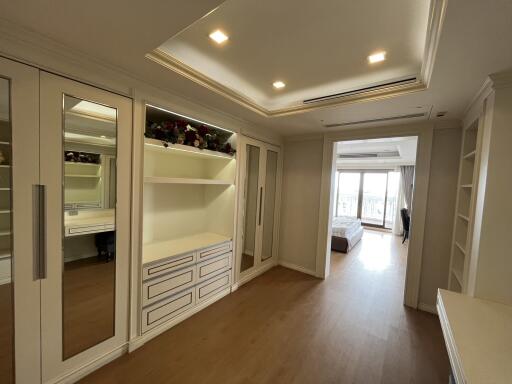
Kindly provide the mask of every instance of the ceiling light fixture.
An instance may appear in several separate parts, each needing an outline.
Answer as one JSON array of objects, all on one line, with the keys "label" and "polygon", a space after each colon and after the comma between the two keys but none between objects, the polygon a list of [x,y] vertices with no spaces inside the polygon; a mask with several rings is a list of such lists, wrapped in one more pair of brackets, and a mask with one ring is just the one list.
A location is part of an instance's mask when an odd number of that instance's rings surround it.
[{"label": "ceiling light fixture", "polygon": [[221,44],[228,40],[228,36],[220,30],[216,30],[208,36],[218,44]]},{"label": "ceiling light fixture", "polygon": [[273,83],[273,87],[277,89],[281,89],[285,87],[287,85],[284,82],[280,81],[276,81]]},{"label": "ceiling light fixture", "polygon": [[367,57],[370,64],[372,64],[380,62],[385,60],[386,58],[386,52],[385,51],[379,52],[378,52]]}]

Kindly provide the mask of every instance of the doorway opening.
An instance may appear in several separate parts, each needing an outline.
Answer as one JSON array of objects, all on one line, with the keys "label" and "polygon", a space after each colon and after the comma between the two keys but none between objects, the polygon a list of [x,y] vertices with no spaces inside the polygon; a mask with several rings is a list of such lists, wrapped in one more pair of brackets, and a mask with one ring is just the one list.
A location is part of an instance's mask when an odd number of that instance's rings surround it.
[{"label": "doorway opening", "polygon": [[369,278],[375,279],[375,273],[389,271],[378,278],[382,285],[404,287],[408,248],[408,237],[412,214],[411,210],[414,191],[414,180],[418,140],[418,136],[405,136],[362,140],[339,141],[335,145],[334,169],[333,176],[334,192],[331,213],[331,247],[330,268],[335,275],[345,270],[348,264],[352,271],[364,279]]}]

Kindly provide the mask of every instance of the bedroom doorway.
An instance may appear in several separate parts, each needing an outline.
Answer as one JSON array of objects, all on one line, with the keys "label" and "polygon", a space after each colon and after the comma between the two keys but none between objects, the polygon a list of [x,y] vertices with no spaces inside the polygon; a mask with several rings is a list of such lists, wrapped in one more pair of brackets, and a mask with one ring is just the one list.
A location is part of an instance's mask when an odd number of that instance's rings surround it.
[{"label": "bedroom doorway", "polygon": [[418,137],[414,136],[395,137],[361,140],[340,141],[335,144],[335,168],[333,174],[334,193],[331,216],[331,263],[333,267],[342,260],[349,259],[364,270],[376,271],[398,266],[400,271],[404,271],[400,278],[403,283],[405,275],[408,247],[408,233],[410,228]]}]

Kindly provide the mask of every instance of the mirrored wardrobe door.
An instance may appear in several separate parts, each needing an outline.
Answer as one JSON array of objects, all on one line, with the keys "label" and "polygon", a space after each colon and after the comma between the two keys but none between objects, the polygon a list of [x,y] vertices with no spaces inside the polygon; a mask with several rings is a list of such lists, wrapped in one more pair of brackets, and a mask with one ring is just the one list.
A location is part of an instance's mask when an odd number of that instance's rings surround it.
[{"label": "mirrored wardrobe door", "polygon": [[267,149],[266,154],[264,190],[264,195],[262,227],[262,236],[261,259],[262,262],[275,256],[276,250],[275,238],[276,228],[276,205],[278,194],[278,185],[279,155],[277,150]]},{"label": "mirrored wardrobe door", "polygon": [[40,328],[39,324],[40,312],[40,279],[42,270],[38,264],[39,242],[38,233],[33,230],[38,227],[39,208],[38,199],[39,170],[38,99],[38,70],[0,57],[0,383],[40,383]]},{"label": "mirrored wardrobe door", "polygon": [[41,128],[42,134],[41,179],[47,190],[47,277],[42,283],[42,321],[43,381],[50,380],[73,371],[87,363],[122,346],[127,341],[128,303],[129,296],[128,277],[130,235],[129,214],[131,151],[131,100],[108,92],[42,72],[41,77]]}]

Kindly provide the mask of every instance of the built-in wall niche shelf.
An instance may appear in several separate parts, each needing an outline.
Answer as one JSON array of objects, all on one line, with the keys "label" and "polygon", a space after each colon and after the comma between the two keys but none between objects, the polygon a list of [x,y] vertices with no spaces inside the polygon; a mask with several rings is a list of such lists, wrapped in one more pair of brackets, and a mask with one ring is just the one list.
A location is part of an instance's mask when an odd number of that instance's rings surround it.
[{"label": "built-in wall niche shelf", "polygon": [[226,242],[231,240],[231,237],[219,234],[208,232],[203,232],[170,240],[160,241],[150,243],[143,245],[143,264],[151,263],[163,259],[187,253],[199,248],[206,248],[218,244]]},{"label": "built-in wall niche shelf", "polygon": [[455,244],[456,247],[464,254],[466,254],[466,250],[465,249],[461,244],[456,241]]},{"label": "built-in wall niche shelf", "polygon": [[0,231],[0,237],[5,236],[9,236],[11,235],[11,231]]},{"label": "built-in wall niche shelf", "polygon": [[78,174],[65,174],[65,177],[74,178],[89,178],[98,179],[102,177],[98,175],[94,175]]},{"label": "built-in wall niche shelf", "polygon": [[232,157],[236,151],[236,134],[231,131],[215,125],[171,111],[151,105],[146,105],[146,122],[145,137],[175,146],[175,148],[186,150],[186,148],[195,149],[212,152],[218,154],[226,154]]},{"label": "built-in wall niche shelf", "polygon": [[0,250],[0,260],[9,259],[11,256],[11,254],[9,250]]},{"label": "built-in wall niche shelf", "polygon": [[462,286],[463,279],[462,278],[462,273],[454,268],[452,268],[452,273],[456,279],[459,285]]},{"label": "built-in wall niche shelf", "polygon": [[471,184],[463,184],[462,183],[461,188],[466,189],[470,189],[474,186]]},{"label": "built-in wall niche shelf", "polygon": [[12,165],[4,164],[0,164],[0,168],[10,168],[11,166]]},{"label": "built-in wall niche shelf", "polygon": [[233,181],[226,180],[210,179],[188,178],[157,177],[148,176],[144,178],[144,182],[150,184],[190,184],[195,185],[193,184],[202,185],[233,185]]},{"label": "built-in wall niche shelf", "polygon": [[11,143],[7,141],[0,141],[0,145],[10,145]]},{"label": "built-in wall niche shelf", "polygon": [[71,166],[88,167],[94,167],[98,168],[102,165],[101,164],[93,163],[77,162],[69,161],[65,161],[65,165]]},{"label": "built-in wall niche shelf", "polygon": [[2,187],[1,189],[0,187],[0,191],[9,191],[12,189],[7,187]]},{"label": "built-in wall niche shelf", "polygon": [[172,154],[177,152],[183,156],[197,157],[201,158],[205,156],[212,159],[229,160],[233,160],[236,156],[220,152],[210,150],[206,149],[202,149],[185,145],[168,143],[154,139],[149,138],[145,138],[144,142],[145,146],[145,149],[155,151],[160,151],[164,153],[168,153]]}]

